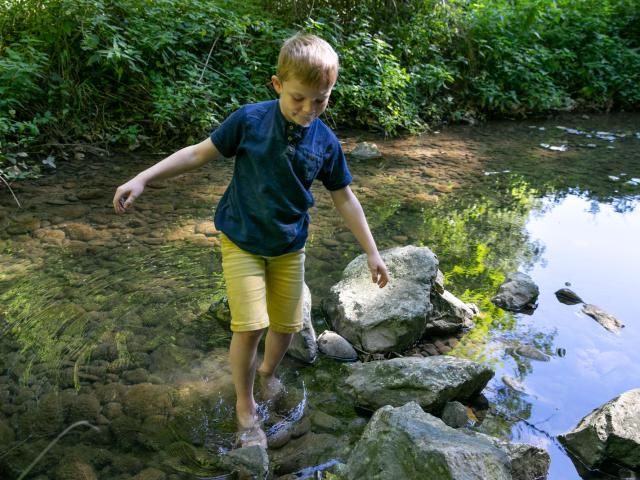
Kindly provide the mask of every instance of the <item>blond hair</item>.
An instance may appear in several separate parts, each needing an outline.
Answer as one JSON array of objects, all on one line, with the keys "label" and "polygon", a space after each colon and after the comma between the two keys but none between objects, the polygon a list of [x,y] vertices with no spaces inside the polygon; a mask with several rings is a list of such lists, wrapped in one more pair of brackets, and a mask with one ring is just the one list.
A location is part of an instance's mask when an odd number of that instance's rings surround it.
[{"label": "blond hair", "polygon": [[299,33],[285,40],[279,54],[277,68],[277,75],[281,82],[293,77],[304,84],[315,87],[323,87],[331,85],[337,80],[339,64],[338,56],[334,49],[324,40],[314,35]]}]

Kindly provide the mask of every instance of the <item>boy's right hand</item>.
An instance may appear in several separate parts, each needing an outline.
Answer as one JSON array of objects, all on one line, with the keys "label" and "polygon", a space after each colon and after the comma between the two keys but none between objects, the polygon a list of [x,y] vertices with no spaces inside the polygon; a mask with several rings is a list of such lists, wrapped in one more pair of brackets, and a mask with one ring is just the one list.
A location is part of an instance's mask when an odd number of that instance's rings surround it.
[{"label": "boy's right hand", "polygon": [[142,194],[145,187],[145,183],[137,177],[133,178],[133,179],[118,187],[113,199],[113,205],[116,213],[123,213],[132,205],[136,198]]}]

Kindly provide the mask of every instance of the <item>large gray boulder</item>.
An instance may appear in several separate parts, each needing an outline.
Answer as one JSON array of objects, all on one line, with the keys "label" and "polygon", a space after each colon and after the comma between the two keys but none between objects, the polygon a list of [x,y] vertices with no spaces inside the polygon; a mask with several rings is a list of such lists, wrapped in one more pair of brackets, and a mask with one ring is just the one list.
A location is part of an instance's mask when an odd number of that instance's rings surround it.
[{"label": "large gray boulder", "polygon": [[287,352],[289,356],[306,363],[312,363],[317,359],[318,348],[315,330],[313,326],[311,314],[312,300],[311,293],[305,282],[303,293],[303,326],[302,330],[294,335],[290,346]]},{"label": "large gray boulder", "polygon": [[536,303],[539,293],[539,288],[528,275],[520,272],[516,272],[508,275],[496,294],[491,300],[496,305],[506,310],[517,312],[529,312],[536,308]]},{"label": "large gray boulder", "polygon": [[374,480],[390,479],[419,480],[529,480],[546,478],[550,459],[544,451],[531,446],[507,447],[501,442],[481,434],[451,428],[439,419],[423,411],[417,403],[411,402],[399,407],[385,406],[376,411],[352,452],[342,474],[349,480],[363,479]]},{"label": "large gray boulder", "polygon": [[323,307],[335,331],[341,335],[358,348],[371,353],[379,353],[402,350],[417,341],[425,331],[427,319],[432,309],[430,294],[438,269],[438,260],[431,250],[426,247],[406,246],[382,251],[381,255],[387,266],[391,278],[388,285],[381,289],[371,281],[371,275],[367,266],[367,257],[363,254],[354,259],[344,270],[342,280],[331,288],[330,293],[323,303]]},{"label": "large gray boulder", "polygon": [[584,417],[573,430],[558,437],[561,443],[588,468],[592,469],[606,462],[613,462],[637,471],[640,467],[640,389],[633,389],[611,400]]},{"label": "large gray boulder", "polygon": [[475,362],[450,356],[434,356],[423,358],[409,357],[353,364],[349,366],[350,374],[345,381],[347,388],[354,397],[356,405],[371,410],[375,410],[385,405],[399,406],[411,401],[416,401],[425,411],[440,412],[447,402],[455,400],[464,400],[480,392],[495,373],[488,367]]}]

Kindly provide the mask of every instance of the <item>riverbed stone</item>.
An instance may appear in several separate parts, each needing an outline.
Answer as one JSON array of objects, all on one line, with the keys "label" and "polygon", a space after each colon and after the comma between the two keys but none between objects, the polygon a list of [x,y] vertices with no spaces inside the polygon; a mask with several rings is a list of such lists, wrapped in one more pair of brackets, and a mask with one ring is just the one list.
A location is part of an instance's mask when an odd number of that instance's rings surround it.
[{"label": "riverbed stone", "polygon": [[593,469],[606,462],[612,462],[636,470],[640,468],[640,388],[630,390],[607,402],[590,413],[582,419],[574,429],[558,437],[560,442],[587,467]]},{"label": "riverbed stone", "polygon": [[232,450],[226,455],[222,456],[220,459],[223,466],[231,471],[235,471],[237,480],[261,480],[267,477],[269,470],[269,458],[265,448],[258,446],[252,446]]},{"label": "riverbed stone", "polygon": [[472,361],[451,356],[435,356],[422,358],[409,357],[352,364],[348,366],[350,374],[345,381],[348,391],[354,396],[356,405],[373,411],[385,405],[400,406],[412,400],[416,401],[424,410],[436,413],[440,412],[447,402],[455,400],[465,400],[479,393],[493,376],[494,372],[488,366]]},{"label": "riverbed stone", "polygon": [[571,305],[582,303],[584,303],[581,297],[580,297],[574,292],[568,288],[561,288],[555,292],[555,295],[558,300],[559,301],[564,304]]},{"label": "riverbed stone", "polygon": [[275,451],[271,452],[271,462],[275,475],[282,475],[294,472],[311,465],[318,465],[334,459],[341,460],[346,460],[350,452],[351,447],[345,436],[338,436],[325,433],[317,433],[309,432],[297,439],[293,439],[283,447]]},{"label": "riverbed stone", "polygon": [[382,289],[372,282],[365,255],[360,255],[348,264],[342,275],[342,280],[332,287],[328,296],[323,303],[323,308],[334,330],[359,349],[371,353],[381,353],[395,351],[400,351],[416,342],[424,332],[428,316],[431,312],[430,293],[438,268],[438,260],[431,250],[426,247],[405,246],[382,251],[381,255],[387,266],[392,281]]},{"label": "riverbed stone", "polygon": [[72,395],[69,399],[67,410],[67,422],[72,423],[78,421],[85,420],[91,423],[96,422],[101,409],[100,402],[93,393],[89,394]]},{"label": "riverbed stone", "polygon": [[349,155],[355,159],[360,160],[365,160],[382,158],[382,154],[375,143],[365,142],[361,142],[356,144],[356,145]]},{"label": "riverbed stone", "polygon": [[318,338],[318,348],[323,354],[335,360],[348,362],[357,361],[357,353],[353,347],[348,341],[338,334],[329,330],[325,330]]},{"label": "riverbed stone", "polygon": [[56,469],[55,476],[55,480],[97,480],[98,478],[93,468],[90,464],[80,461],[74,461],[64,462]]},{"label": "riverbed stone", "polygon": [[303,326],[302,330],[294,335],[290,346],[287,352],[288,355],[302,362],[310,364],[316,361],[318,349],[315,330],[313,326],[311,313],[312,299],[310,290],[305,282],[303,286]]},{"label": "riverbed stone", "polygon": [[495,296],[490,300],[496,305],[506,310],[527,313],[536,308],[536,303],[539,293],[539,288],[533,281],[530,276],[520,272],[516,272],[508,275]]},{"label": "riverbed stone", "polygon": [[522,357],[528,358],[534,360],[546,362],[550,361],[551,357],[533,346],[524,344],[526,345],[521,345],[515,348],[514,352],[518,355]]},{"label": "riverbed stone", "polygon": [[612,315],[607,313],[599,307],[595,305],[591,304],[584,304],[582,308],[582,312],[587,315],[594,319],[601,325],[606,329],[611,332],[616,333],[620,331],[625,326],[622,322]]},{"label": "riverbed stone", "polygon": [[132,478],[132,480],[166,480],[166,474],[162,471],[156,468],[150,467],[141,471]]},{"label": "riverbed stone", "polygon": [[548,460],[542,477],[520,477],[518,470],[513,468],[513,462],[510,452],[495,441],[485,435],[463,430],[452,429],[439,419],[423,411],[416,402],[410,402],[400,407],[385,406],[376,411],[350,456],[346,466],[346,476],[348,480],[364,479],[379,480],[393,478],[411,480],[425,479],[436,480],[464,479],[475,480],[530,480],[534,478],[544,478],[548,469]]},{"label": "riverbed stone", "polygon": [[127,392],[124,397],[123,404],[123,408],[126,414],[134,417],[143,418],[150,415],[163,414],[167,414],[172,406],[171,394],[172,390],[169,386],[163,385],[156,385],[148,383],[145,383],[132,386]]},{"label": "riverbed stone", "polygon": [[433,308],[427,319],[424,336],[436,336],[454,333],[465,328],[469,328],[473,326],[473,319],[478,312],[478,308],[474,305],[465,303],[456,297],[450,292],[445,290],[442,294],[432,291],[431,296],[431,301]]}]

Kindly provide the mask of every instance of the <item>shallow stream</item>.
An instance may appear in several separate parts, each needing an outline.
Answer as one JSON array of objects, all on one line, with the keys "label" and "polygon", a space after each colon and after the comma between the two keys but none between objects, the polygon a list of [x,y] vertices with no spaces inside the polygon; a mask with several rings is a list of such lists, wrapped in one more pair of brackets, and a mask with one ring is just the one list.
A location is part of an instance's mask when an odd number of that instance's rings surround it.
[{"label": "shallow stream", "polygon": [[[0,193],[0,478],[18,478],[59,433],[76,421],[87,420],[100,428],[98,432],[79,424],[34,465],[28,478],[48,479],[73,478],[67,472],[83,472],[101,479],[204,478],[223,473],[213,458],[233,445],[233,392],[226,354],[231,334],[208,310],[222,292],[218,235],[209,219],[231,175],[232,161],[223,161],[149,189],[126,216],[112,214],[111,199],[116,186],[162,157],[139,154],[105,157],[88,155],[64,162],[43,178],[13,186],[22,208],[18,209],[6,187]],[[360,140],[375,141],[384,155],[383,159],[350,161],[356,195],[360,198],[380,249],[409,244],[428,246],[438,255],[450,292],[481,307],[475,327],[457,339],[446,339],[446,353],[490,363],[497,372],[485,391],[492,408],[478,429],[490,434],[543,446],[552,454],[550,480],[580,479],[572,462],[555,440],[594,408],[637,385],[640,378],[640,308],[637,304],[640,226],[640,115],[618,114],[452,127],[437,133],[391,140],[350,132],[341,135],[347,153]],[[273,408],[274,421],[308,402],[309,432],[269,455],[278,476],[344,457],[366,423],[336,386],[345,367],[322,357],[309,367],[287,359],[281,371],[289,396]],[[326,329],[319,305],[348,262],[361,252],[334,211],[327,193],[318,185],[307,251],[307,281],[313,296],[315,329]],[[507,273],[518,270],[530,274],[541,290],[537,308],[532,315],[507,313],[489,302]],[[559,303],[553,292],[568,285],[587,302],[596,304],[627,325],[619,334],[610,333],[574,306]],[[532,361],[514,353],[519,345],[533,345],[552,357],[548,362]],[[519,383],[518,391],[506,385],[501,378],[510,377]],[[602,130],[615,135],[585,136]],[[420,344],[410,353],[427,354]],[[596,472],[587,478],[610,478]]]}]

